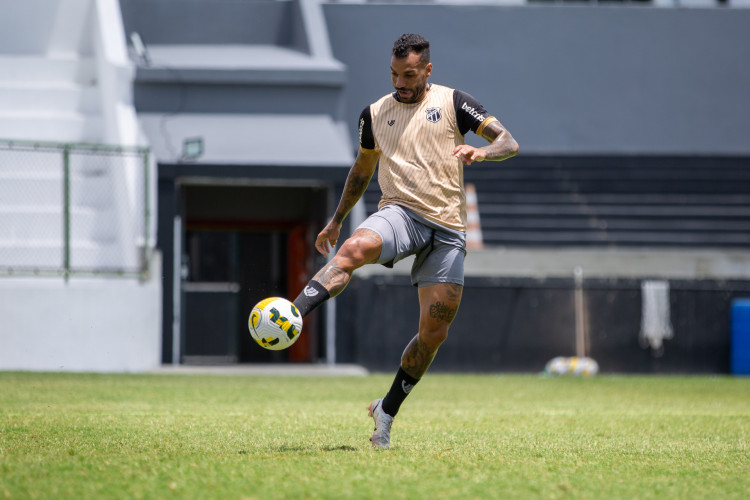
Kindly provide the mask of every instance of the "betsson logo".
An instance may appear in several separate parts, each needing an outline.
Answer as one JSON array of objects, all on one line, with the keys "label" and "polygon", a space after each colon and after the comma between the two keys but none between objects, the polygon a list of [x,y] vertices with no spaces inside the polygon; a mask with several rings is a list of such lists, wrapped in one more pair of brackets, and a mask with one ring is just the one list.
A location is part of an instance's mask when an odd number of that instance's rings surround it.
[{"label": "betsson logo", "polygon": [[473,117],[478,120],[483,121],[484,121],[485,117],[480,113],[473,108],[474,107],[469,106],[465,103],[462,104],[462,109],[466,111]]}]

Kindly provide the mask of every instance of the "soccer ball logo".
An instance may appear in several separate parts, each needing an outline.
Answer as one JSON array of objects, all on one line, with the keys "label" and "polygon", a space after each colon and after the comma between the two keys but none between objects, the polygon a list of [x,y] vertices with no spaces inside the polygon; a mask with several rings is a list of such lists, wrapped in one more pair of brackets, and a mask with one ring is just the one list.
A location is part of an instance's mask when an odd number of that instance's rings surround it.
[{"label": "soccer ball logo", "polygon": [[271,350],[282,350],[288,348],[298,339],[302,329],[302,318],[297,308],[289,301],[283,298],[275,297],[270,297],[259,302],[253,309],[248,320],[248,326],[251,336],[261,347]]}]

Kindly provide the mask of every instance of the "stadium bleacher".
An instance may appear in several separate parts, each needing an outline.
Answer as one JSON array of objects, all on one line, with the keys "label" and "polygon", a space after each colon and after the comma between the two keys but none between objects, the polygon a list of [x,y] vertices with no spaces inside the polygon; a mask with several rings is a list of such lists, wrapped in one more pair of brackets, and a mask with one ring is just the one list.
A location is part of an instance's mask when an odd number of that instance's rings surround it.
[{"label": "stadium bleacher", "polygon": [[[750,242],[750,168],[740,160],[732,158],[670,157],[533,157],[524,156],[498,164],[486,163],[465,168],[465,181],[476,186],[484,244],[491,246],[531,246],[674,247],[714,247],[725,248],[746,247]],[[368,214],[375,209],[380,194],[374,182],[366,195]]]}]

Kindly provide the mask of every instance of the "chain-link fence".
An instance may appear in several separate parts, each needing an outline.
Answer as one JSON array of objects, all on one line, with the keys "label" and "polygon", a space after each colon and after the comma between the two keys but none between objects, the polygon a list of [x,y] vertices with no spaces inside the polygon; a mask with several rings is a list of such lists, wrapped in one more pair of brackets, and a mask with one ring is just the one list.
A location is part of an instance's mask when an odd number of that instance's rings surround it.
[{"label": "chain-link fence", "polygon": [[145,276],[148,271],[151,220],[150,208],[149,150],[141,147],[120,147],[101,145],[0,141],[0,275],[100,275]]}]

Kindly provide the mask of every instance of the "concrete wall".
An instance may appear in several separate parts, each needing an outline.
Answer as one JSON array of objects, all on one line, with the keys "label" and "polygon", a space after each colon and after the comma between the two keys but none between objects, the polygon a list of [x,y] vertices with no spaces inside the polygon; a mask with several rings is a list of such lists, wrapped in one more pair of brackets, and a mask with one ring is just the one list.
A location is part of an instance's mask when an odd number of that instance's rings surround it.
[{"label": "concrete wall", "polygon": [[35,278],[0,278],[0,370],[131,372],[149,371],[161,365],[161,267],[157,257],[152,263],[150,279],[144,282],[133,279],[100,279],[72,278],[66,283],[63,279]]},{"label": "concrete wall", "polygon": [[515,7],[482,5],[361,5],[331,3],[324,5],[334,56],[348,66],[346,110],[354,141],[357,117],[364,106],[392,90],[389,73],[390,51],[393,41],[404,32],[422,32],[432,43],[433,82],[454,86],[474,95],[509,128],[520,144],[522,153],[685,154],[750,154],[750,95],[750,9],[667,9],[626,6],[533,6]]}]

